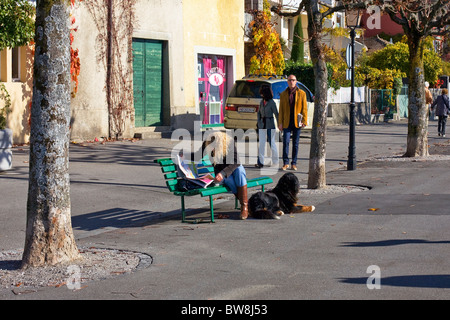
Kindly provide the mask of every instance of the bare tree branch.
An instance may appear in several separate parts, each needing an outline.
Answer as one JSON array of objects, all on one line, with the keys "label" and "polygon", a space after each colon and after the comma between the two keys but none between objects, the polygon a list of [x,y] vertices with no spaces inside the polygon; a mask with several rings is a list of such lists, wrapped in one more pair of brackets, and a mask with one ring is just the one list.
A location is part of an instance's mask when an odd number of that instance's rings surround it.
[{"label": "bare tree branch", "polygon": [[271,9],[271,11],[279,15],[279,16],[288,17],[295,17],[300,15],[304,8],[304,2],[302,1],[299,5],[298,9],[294,12],[283,12],[282,9],[282,5],[274,6]]},{"label": "bare tree branch", "polygon": [[391,20],[400,25],[405,29],[410,30],[410,26],[409,21],[403,10],[404,9],[396,10],[396,8],[391,4],[383,4],[382,6],[382,10],[390,16]]},{"label": "bare tree branch", "polygon": [[[321,16],[321,21],[326,17],[335,13],[347,10],[358,9],[365,9],[370,6],[373,0],[364,0],[362,1],[353,1],[343,2],[343,4],[339,5],[333,7],[321,1],[318,1],[319,5],[329,8],[324,12],[323,12]],[[282,11],[282,5],[271,7],[271,11],[281,16],[286,17],[295,17],[301,14],[305,7],[306,0],[303,0],[299,5],[298,9],[294,12],[288,12]]]},{"label": "bare tree branch", "polygon": [[427,1],[404,1],[398,0],[396,1],[374,1],[374,3],[380,5],[385,13],[387,13],[394,22],[404,27],[407,33],[415,30],[425,36],[432,35],[442,35],[448,32],[442,28],[450,24],[450,5],[448,0],[438,0],[431,4]]},{"label": "bare tree branch", "polygon": [[342,4],[331,7],[320,2],[320,4],[325,6],[329,8],[329,9],[322,14],[322,18],[324,18],[329,15],[332,15],[333,13],[342,11],[358,9],[367,9],[369,5],[370,6],[373,1],[374,0],[366,0],[362,1],[342,1],[341,0]]},{"label": "bare tree branch", "polygon": [[[438,28],[441,29],[450,24],[450,3],[446,0],[440,0],[434,5],[432,9],[429,17],[429,21],[428,25],[431,33],[435,34],[433,31],[434,28]],[[443,32],[446,33],[445,30],[441,30],[439,32],[445,31]]]}]

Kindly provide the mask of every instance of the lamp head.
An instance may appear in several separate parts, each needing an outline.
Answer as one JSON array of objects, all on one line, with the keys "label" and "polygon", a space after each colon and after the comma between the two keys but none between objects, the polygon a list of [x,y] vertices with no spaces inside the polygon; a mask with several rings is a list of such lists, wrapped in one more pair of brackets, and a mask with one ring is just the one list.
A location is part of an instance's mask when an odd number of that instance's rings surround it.
[{"label": "lamp head", "polygon": [[360,27],[361,17],[362,14],[360,9],[351,9],[353,10],[346,11],[346,22],[348,27],[351,28],[356,28]]}]

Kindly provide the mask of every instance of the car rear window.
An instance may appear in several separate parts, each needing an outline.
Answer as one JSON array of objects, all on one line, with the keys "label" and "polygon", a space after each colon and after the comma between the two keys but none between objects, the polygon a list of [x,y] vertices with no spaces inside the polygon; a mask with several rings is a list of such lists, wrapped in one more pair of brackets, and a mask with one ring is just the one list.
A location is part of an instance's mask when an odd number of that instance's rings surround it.
[{"label": "car rear window", "polygon": [[[288,86],[287,81],[283,81],[281,82],[277,82],[272,84],[272,92],[273,90],[274,99],[279,99],[280,97],[281,92],[283,92]],[[309,102],[313,102],[312,97],[310,92],[302,83],[298,82],[297,83],[297,87],[298,87],[306,93],[308,103]]]},{"label": "car rear window", "polygon": [[260,93],[259,95],[259,90],[261,86],[264,82],[258,81],[236,81],[236,82],[229,96],[231,97],[246,98],[261,98]]},{"label": "car rear window", "polygon": [[283,81],[281,82],[277,82],[272,84],[272,89],[274,97],[274,99],[280,99],[280,93],[284,91],[288,86],[288,85],[287,81]]}]

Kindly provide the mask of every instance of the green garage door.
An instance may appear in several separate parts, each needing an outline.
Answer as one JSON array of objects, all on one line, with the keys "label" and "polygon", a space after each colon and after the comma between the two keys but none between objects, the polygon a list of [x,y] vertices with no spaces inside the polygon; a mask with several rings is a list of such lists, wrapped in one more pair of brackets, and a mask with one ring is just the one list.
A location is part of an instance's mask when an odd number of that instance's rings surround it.
[{"label": "green garage door", "polygon": [[163,90],[162,85],[162,42],[158,41],[142,39],[133,39],[133,54],[134,58],[133,63],[134,98],[135,116],[135,127],[155,126],[162,125],[162,104],[163,106],[162,94]]}]

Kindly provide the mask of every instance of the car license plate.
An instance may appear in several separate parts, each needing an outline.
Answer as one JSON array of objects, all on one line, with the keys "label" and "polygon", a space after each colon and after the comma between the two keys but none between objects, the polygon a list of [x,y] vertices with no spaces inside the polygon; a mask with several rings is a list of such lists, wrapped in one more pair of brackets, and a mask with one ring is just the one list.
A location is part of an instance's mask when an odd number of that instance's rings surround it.
[{"label": "car license plate", "polygon": [[238,112],[247,113],[253,113],[255,112],[255,108],[251,107],[239,107],[238,110]]}]

